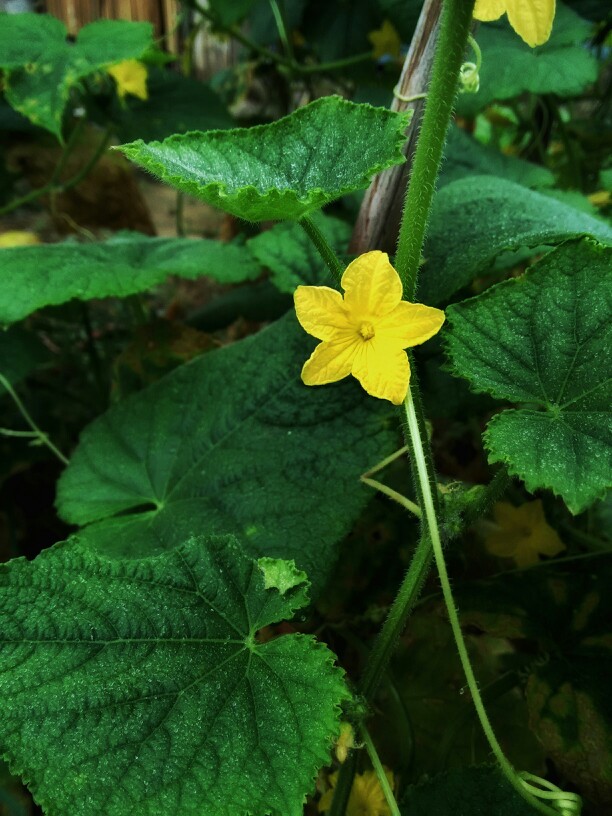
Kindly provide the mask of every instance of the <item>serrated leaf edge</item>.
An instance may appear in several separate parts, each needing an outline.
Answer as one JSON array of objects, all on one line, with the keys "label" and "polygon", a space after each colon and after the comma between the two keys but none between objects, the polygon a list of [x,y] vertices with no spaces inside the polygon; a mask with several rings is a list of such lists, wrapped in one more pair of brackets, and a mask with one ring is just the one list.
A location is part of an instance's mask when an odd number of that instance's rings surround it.
[{"label": "serrated leaf edge", "polygon": [[231,193],[227,193],[227,183],[219,181],[212,181],[202,185],[195,181],[185,181],[182,177],[168,173],[160,162],[148,159],[146,170],[170,185],[176,186],[199,198],[204,200],[204,193],[210,193],[237,204],[254,193],[260,204],[268,203],[276,198],[289,199],[306,206],[305,214],[358,189],[368,186],[373,176],[386,169],[406,161],[402,148],[406,140],[405,130],[411,119],[411,112],[399,113],[365,103],[353,103],[341,97],[334,95],[321,98],[272,123],[254,126],[249,128],[219,129],[204,131],[191,131],[181,134],[175,134],[161,141],[146,142],[139,140],[110,148],[122,152],[125,156],[136,164],[141,164],[134,156],[142,146],[158,147],[182,141],[194,136],[226,137],[236,135],[244,139],[246,134],[254,134],[264,129],[268,132],[284,127],[287,120],[309,116],[313,108],[327,105],[331,99],[336,100],[342,106],[357,106],[386,114],[386,119],[397,118],[398,126],[395,157],[375,164],[370,168],[368,173],[361,176],[359,186],[353,185],[334,191],[332,198],[323,188],[312,188],[305,199],[293,190],[282,190],[272,187],[263,193],[253,185],[246,185]]}]

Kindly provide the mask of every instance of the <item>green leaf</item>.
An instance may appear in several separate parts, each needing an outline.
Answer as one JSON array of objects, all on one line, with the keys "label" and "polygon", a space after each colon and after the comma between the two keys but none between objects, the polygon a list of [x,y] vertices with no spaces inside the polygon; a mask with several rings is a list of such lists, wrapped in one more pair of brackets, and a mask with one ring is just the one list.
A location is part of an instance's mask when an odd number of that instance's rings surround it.
[{"label": "green leaf", "polygon": [[[299,284],[314,285],[333,285],[329,271],[307,234],[299,224],[289,222],[279,224],[248,241],[248,247],[260,265],[269,269],[271,273],[271,279],[280,291],[292,294]],[[328,242],[337,253],[345,253],[351,234],[351,228],[346,222],[316,212],[312,217]]]},{"label": "green leaf", "polygon": [[509,25],[505,15],[499,21],[481,24],[476,37],[482,52],[482,67],[480,71],[480,88],[477,94],[463,94],[459,96],[457,105],[459,116],[474,116],[494,101],[510,99],[527,92],[535,94],[555,94],[561,97],[578,95],[597,78],[598,64],[595,55],[583,45],[591,33],[591,25],[561,3],[557,3],[555,18],[550,38],[546,43],[536,48],[531,48],[519,38]]},{"label": "green leaf", "polygon": [[104,243],[86,244],[67,243],[6,249],[2,251],[0,310],[0,325],[6,325],[21,319],[44,306],[61,304],[75,298],[83,300],[108,297],[123,297],[150,289],[172,275],[193,279],[207,275],[222,283],[235,283],[259,277],[260,269],[245,246],[234,244],[223,244],[215,240],[157,239],[130,236],[118,237]]},{"label": "green leaf", "polygon": [[373,175],[384,169],[405,161],[402,152],[408,116],[384,109],[352,103],[338,97],[324,97],[271,124],[239,129],[175,135],[160,142],[145,143],[140,140],[120,147],[127,157],[173,186],[229,213],[251,221],[296,219],[346,194],[368,186]]},{"label": "green leaf", "polygon": [[480,175],[489,175],[498,176],[530,188],[547,188],[554,184],[554,174],[546,168],[513,156],[506,155],[492,147],[484,145],[454,124],[449,130],[445,151],[445,159],[441,167],[438,186],[441,187],[466,176]]},{"label": "green leaf", "polygon": [[352,381],[312,389],[301,384],[300,371],[314,344],[297,324],[294,315],[290,314],[256,335],[193,360],[115,406],[86,429],[58,486],[57,505],[62,518],[71,523],[86,526],[80,536],[88,545],[115,556],[139,556],[175,547],[193,533],[235,533],[250,555],[294,559],[299,568],[305,570],[316,589],[320,589],[337,556],[337,546],[371,495],[359,480],[360,473],[392,451],[397,443],[391,406],[369,397]]},{"label": "green leaf", "polygon": [[303,581],[283,592],[265,587],[264,575],[232,539],[196,539],[158,558],[117,562],[97,556],[75,542],[57,545],[30,562],[21,558],[0,569],[0,688],[3,710],[0,739],[12,771],[24,777],[45,813],[108,816],[176,814],[183,816],[302,816],[304,795],[312,789],[316,771],[328,760],[331,742],[338,729],[339,705],[348,695],[340,670],[334,667],[332,652],[309,636],[289,635],[259,643],[256,632],[263,627],[290,617],[308,600]]},{"label": "green leaf", "polygon": [[151,24],[113,20],[99,20],[83,27],[72,44],[66,41],[66,29],[62,23],[49,15],[25,14],[0,15],[0,67],[5,69],[5,95],[8,102],[33,123],[48,130],[61,140],[62,119],[71,91],[83,79],[98,70],[127,59],[139,58],[151,47],[153,28]]},{"label": "green leaf", "polygon": [[503,282],[478,297],[450,307],[446,312],[450,329],[445,337],[455,373],[468,379],[475,390],[487,392],[499,399],[525,404],[518,409],[502,411],[490,421],[485,436],[490,462],[505,462],[511,474],[521,477],[530,492],[546,486],[562,497],[573,514],[580,512],[603,494],[606,487],[612,484],[612,379],[609,372],[612,359],[612,250],[587,239],[577,242],[568,242],[549,254],[523,276]]},{"label": "green leaf", "polygon": [[[564,240],[587,234],[605,243],[612,243],[612,229],[606,223],[581,212],[562,202],[504,179],[491,176],[473,176],[453,182],[440,190],[435,199],[425,250],[426,264],[419,285],[419,295],[425,303],[437,304],[450,298],[454,292],[470,283],[475,277],[489,270],[495,260],[501,253],[521,248],[560,243]],[[449,226],[453,228],[449,239]]]},{"label": "green leaf", "polygon": [[486,766],[456,768],[436,776],[419,785],[409,787],[401,803],[401,813],[405,816],[464,816],[533,816],[536,812],[510,785],[497,768]]},{"label": "green leaf", "polygon": [[207,84],[184,76],[173,71],[149,68],[147,79],[148,100],[142,100],[132,97],[128,106],[121,106],[117,103],[119,124],[118,135],[122,142],[140,138],[146,141],[164,138],[172,134],[196,130],[231,128],[235,123],[217,95]]},{"label": "green leaf", "polygon": [[[32,333],[18,327],[14,327],[6,331],[0,331],[0,373],[13,385],[28,375],[33,369],[49,360],[49,353],[38,338]],[[0,383],[0,395],[5,391]]]}]

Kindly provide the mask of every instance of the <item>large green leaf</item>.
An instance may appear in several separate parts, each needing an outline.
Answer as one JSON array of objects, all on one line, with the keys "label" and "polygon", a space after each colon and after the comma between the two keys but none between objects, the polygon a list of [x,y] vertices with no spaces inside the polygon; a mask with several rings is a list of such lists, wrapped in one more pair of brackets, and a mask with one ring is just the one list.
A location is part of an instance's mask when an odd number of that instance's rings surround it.
[{"label": "large green leaf", "polygon": [[539,648],[538,656],[530,665],[526,686],[526,697],[532,725],[547,753],[566,777],[598,804],[609,806],[612,802],[612,702],[609,691],[612,683],[612,596],[609,589],[612,578],[612,553],[600,553],[589,559],[573,562],[570,570],[558,564],[525,571],[507,573],[488,580],[473,582],[460,587],[458,599],[463,622],[499,637],[533,641]]},{"label": "large green leaf", "polygon": [[127,157],[175,187],[237,216],[251,221],[296,219],[346,194],[368,186],[373,175],[386,168],[405,161],[402,152],[408,116],[365,104],[355,104],[336,96],[322,98],[273,123],[249,128],[177,135],[160,142],[145,143],[140,140],[120,147]]},{"label": "large green leaf", "polygon": [[536,811],[513,789],[497,768],[486,766],[456,768],[431,778],[418,785],[408,787],[401,803],[401,813],[405,816],[535,816]]},{"label": "large green leaf", "polygon": [[519,409],[502,411],[490,421],[485,437],[490,462],[504,462],[512,474],[521,477],[530,491],[546,486],[562,497],[573,513],[580,512],[604,493],[605,488],[612,484],[612,379],[610,375],[612,359],[612,250],[587,239],[567,243],[550,253],[522,277],[503,282],[477,297],[447,309],[449,329],[445,338],[455,373],[468,379],[475,390],[487,392],[497,398],[523,404]]},{"label": "large green leaf", "polygon": [[553,172],[544,167],[514,156],[506,155],[493,147],[484,145],[459,127],[454,125],[450,127],[445,148],[445,158],[440,170],[438,186],[444,186],[458,179],[475,175],[489,175],[498,176],[530,188],[547,188],[552,186],[555,180]]},{"label": "large green leaf", "polygon": [[[270,270],[272,281],[280,291],[292,294],[299,285],[334,285],[330,272],[308,236],[299,224],[287,222],[278,224],[248,241],[248,247],[260,265],[266,267]],[[313,219],[332,248],[339,253],[345,253],[351,236],[351,229],[347,222],[318,213],[313,215]]]},{"label": "large green leaf", "polygon": [[61,139],[62,118],[71,90],[85,77],[100,69],[123,60],[141,57],[151,46],[153,30],[152,24],[112,20],[99,20],[83,27],[72,44],[66,41],[66,28],[60,21],[48,15],[26,14],[0,15],[0,67],[5,69],[5,95],[8,102],[33,123],[48,130]]},{"label": "large green leaf", "polygon": [[67,243],[5,249],[0,257],[0,325],[6,325],[21,319],[43,306],[60,304],[75,298],[83,300],[108,297],[123,297],[146,290],[160,283],[172,274],[191,279],[207,275],[222,283],[235,283],[256,278],[260,273],[259,267],[246,247],[235,244],[223,244],[215,240],[157,239],[130,236],[96,244]]},{"label": "large green leaf", "polygon": [[353,381],[312,389],[301,384],[300,369],[314,345],[290,314],[257,335],[193,360],[107,412],[84,431],[81,441],[59,483],[57,505],[64,520],[86,526],[80,536],[91,546],[116,555],[142,555],[174,547],[195,532],[235,533],[250,554],[294,559],[318,589],[336,559],[337,546],[370,496],[358,476],[396,446],[391,406],[366,396]]},{"label": "large green leaf", "polygon": [[419,294],[424,302],[435,304],[448,299],[455,292],[489,269],[497,257],[505,251],[558,243],[575,236],[590,235],[605,243],[612,243],[612,229],[607,224],[564,203],[510,181],[492,176],[471,176],[452,183],[440,190],[435,199],[425,252],[427,263],[420,278]]},{"label": "large green leaf", "polygon": [[510,27],[505,16],[496,22],[480,24],[476,37],[482,51],[482,67],[480,71],[480,88],[477,94],[462,94],[458,100],[458,111],[460,115],[473,116],[493,101],[513,98],[527,92],[538,94],[555,94],[562,97],[580,94],[591,83],[597,78],[598,66],[596,56],[583,45],[591,32],[591,25],[558,1],[551,37],[544,45],[532,48],[522,41]]},{"label": "large green leaf", "polygon": [[305,575],[288,562],[248,560],[234,540],[196,538],[162,557],[128,561],[108,561],[71,542],[54,546],[31,563],[22,558],[0,568],[0,690],[2,698],[0,741],[12,771],[23,776],[48,816],[202,816],[299,816],[317,769],[327,761],[332,738],[338,727],[339,704],[348,696],[340,670],[334,667],[332,653],[309,636],[288,635],[261,643],[256,634],[264,626],[290,617],[307,602]]}]

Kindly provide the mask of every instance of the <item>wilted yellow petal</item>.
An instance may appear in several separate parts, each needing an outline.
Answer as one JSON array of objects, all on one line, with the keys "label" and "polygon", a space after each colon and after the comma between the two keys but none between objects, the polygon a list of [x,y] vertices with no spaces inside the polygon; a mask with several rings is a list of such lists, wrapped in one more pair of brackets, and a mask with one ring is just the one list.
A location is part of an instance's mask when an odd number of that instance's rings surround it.
[{"label": "wilted yellow petal", "polygon": [[506,8],[509,22],[518,35],[531,47],[543,44],[549,39],[555,14],[555,0],[506,0]]},{"label": "wilted yellow petal", "polygon": [[356,331],[350,324],[348,315],[340,293],[328,287],[320,286],[298,286],[294,294],[296,313],[298,320],[307,333],[321,340],[330,341],[344,332],[351,331],[352,335]]},{"label": "wilted yellow petal", "polygon": [[403,348],[407,348],[423,343],[439,331],[445,320],[445,315],[443,311],[432,307],[402,301],[387,315],[376,322],[376,336],[399,345]]},{"label": "wilted yellow petal", "polygon": [[147,77],[147,68],[142,62],[133,59],[131,60],[125,60],[112,66],[107,69],[108,74],[114,78],[117,85],[117,91],[120,98],[122,99],[128,94],[135,96],[143,100],[148,98],[146,83]]},{"label": "wilted yellow petal", "polygon": [[354,358],[360,342],[356,336],[349,339],[320,343],[303,366],[301,375],[303,382],[307,385],[321,385],[337,381],[349,375],[351,371]]},{"label": "wilted yellow petal", "polygon": [[506,10],[506,0],[476,0],[473,16],[476,19],[482,21],[493,21],[498,19]]},{"label": "wilted yellow petal", "polygon": [[344,301],[353,318],[357,320],[361,318],[384,316],[393,310],[402,299],[402,285],[398,274],[390,263],[387,254],[376,250],[364,254],[355,259],[347,268],[342,276],[341,285],[345,292]]},{"label": "wilted yellow petal", "polygon": [[406,353],[395,345],[387,343],[376,337],[369,341],[358,345],[354,359],[351,372],[359,381],[366,392],[372,396],[390,401],[396,405],[400,405],[406,397],[410,376],[410,368]]}]

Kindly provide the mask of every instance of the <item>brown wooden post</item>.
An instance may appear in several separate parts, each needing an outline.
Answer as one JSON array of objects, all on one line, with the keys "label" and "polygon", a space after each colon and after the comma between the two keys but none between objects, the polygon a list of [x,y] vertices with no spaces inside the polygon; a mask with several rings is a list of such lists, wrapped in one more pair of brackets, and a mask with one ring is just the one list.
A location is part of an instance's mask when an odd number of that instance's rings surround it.
[{"label": "brown wooden post", "polygon": [[[408,162],[380,173],[373,181],[363,200],[349,247],[349,253],[360,254],[371,249],[379,249],[392,254],[395,250],[405,189],[409,176],[424,108],[424,100],[420,99],[408,104],[395,96],[391,108],[400,111],[411,109],[415,111],[407,132],[408,138],[404,151]],[[397,90],[401,96],[412,97],[427,92],[432,67],[433,57],[443,0],[425,0],[410,48],[405,60]]]}]

